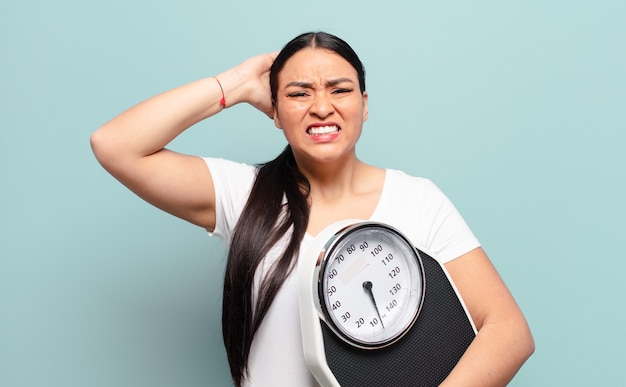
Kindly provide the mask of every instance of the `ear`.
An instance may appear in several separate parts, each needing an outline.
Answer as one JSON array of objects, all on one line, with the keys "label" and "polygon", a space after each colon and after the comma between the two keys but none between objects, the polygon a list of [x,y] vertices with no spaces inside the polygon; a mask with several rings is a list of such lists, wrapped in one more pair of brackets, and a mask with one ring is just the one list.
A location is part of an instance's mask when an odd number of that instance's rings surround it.
[{"label": "ear", "polygon": [[363,122],[367,121],[368,117],[368,95],[367,91],[364,91],[363,94]]}]

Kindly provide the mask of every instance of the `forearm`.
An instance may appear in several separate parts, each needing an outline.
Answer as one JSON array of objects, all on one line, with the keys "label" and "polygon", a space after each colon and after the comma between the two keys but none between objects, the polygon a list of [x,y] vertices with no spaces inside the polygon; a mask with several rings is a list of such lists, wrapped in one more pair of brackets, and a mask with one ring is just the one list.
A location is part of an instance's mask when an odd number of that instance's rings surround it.
[{"label": "forearm", "polygon": [[534,350],[533,338],[527,323],[519,307],[482,248],[477,248],[446,264],[448,270],[467,307],[479,331],[476,337],[442,386],[503,386],[507,384]]},{"label": "forearm", "polygon": [[507,385],[534,350],[534,343],[526,322],[522,320],[489,324],[483,326],[470,346],[451,373],[440,386],[479,386],[483,387],[492,386],[503,386]]},{"label": "forearm", "polygon": [[[138,159],[152,154],[162,149],[171,141],[185,130],[196,123],[217,113],[223,109],[220,103],[222,92],[218,83],[215,78],[205,78],[155,96],[127,110],[104,125],[93,134],[91,140],[94,152],[101,162],[110,163],[112,157],[119,159],[127,158]],[[236,70],[229,70],[219,75],[222,85],[229,94],[229,107],[239,101],[237,90],[241,83]]]}]

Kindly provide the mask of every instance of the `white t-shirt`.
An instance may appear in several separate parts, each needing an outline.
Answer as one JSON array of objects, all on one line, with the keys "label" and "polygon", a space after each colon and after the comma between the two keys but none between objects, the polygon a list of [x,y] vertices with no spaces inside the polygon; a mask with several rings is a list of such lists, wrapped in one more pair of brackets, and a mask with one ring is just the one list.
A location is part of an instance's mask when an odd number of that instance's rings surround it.
[{"label": "white t-shirt", "polygon": [[[387,169],[381,196],[375,210],[369,220],[386,223],[396,228],[407,236],[416,247],[432,256],[443,264],[481,246],[449,199],[428,179],[409,176],[402,171]],[[304,361],[298,304],[297,285],[293,271],[277,294],[253,340],[249,360],[249,378],[244,381],[244,385],[257,387],[274,386],[317,386],[316,382],[308,370]],[[213,233],[228,245],[235,226],[246,203],[257,171],[256,167],[222,159],[206,158],[206,162],[210,170],[215,188],[216,202],[216,226]],[[276,246],[259,267],[263,271],[277,258],[284,246]],[[299,251],[306,251],[314,238],[306,233]]]}]

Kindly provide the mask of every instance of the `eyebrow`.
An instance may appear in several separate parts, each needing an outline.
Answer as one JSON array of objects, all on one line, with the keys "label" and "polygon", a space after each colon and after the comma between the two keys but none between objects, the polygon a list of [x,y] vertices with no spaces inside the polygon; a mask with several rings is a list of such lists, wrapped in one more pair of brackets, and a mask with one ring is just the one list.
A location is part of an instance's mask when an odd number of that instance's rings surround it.
[{"label": "eyebrow", "polygon": [[[312,88],[313,88],[313,83],[300,81],[294,81],[289,83],[284,87],[286,88],[291,87]],[[329,80],[326,82],[326,86],[334,86],[344,82],[354,83],[353,79],[347,78],[336,78],[338,79],[333,79]]]}]

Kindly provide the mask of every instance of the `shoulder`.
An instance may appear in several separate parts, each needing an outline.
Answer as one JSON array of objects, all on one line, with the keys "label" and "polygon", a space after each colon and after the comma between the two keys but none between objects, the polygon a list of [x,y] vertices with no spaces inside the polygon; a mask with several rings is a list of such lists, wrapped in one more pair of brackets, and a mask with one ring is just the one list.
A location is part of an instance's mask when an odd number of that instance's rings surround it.
[{"label": "shoulder", "polygon": [[255,178],[258,170],[258,168],[254,166],[230,160],[219,158],[204,157],[203,159],[205,162],[210,172],[213,182],[217,189],[227,186],[246,186],[251,185]]},{"label": "shoulder", "polygon": [[377,215],[378,219],[394,226],[406,234],[418,248],[433,255],[442,263],[450,260],[478,246],[478,242],[453,204],[443,192],[428,178],[411,176],[402,171],[388,169],[382,198]]},{"label": "shoulder", "polygon": [[392,169],[387,169],[386,186],[390,189],[387,191],[393,195],[402,196],[408,196],[414,200],[421,199],[433,199],[445,197],[445,196],[438,186],[429,179],[424,177],[419,177],[410,175],[403,171]]},{"label": "shoulder", "polygon": [[221,158],[217,158],[205,157],[204,160],[210,172],[215,188],[216,194],[226,194],[238,196],[243,195],[247,195],[256,177],[258,170],[256,166]]},{"label": "shoulder", "polygon": [[257,168],[251,165],[230,160],[221,158],[203,157],[204,162],[206,163],[208,167],[211,172],[215,171],[216,173],[227,172],[235,172],[255,175]]},{"label": "shoulder", "polygon": [[215,198],[216,224],[214,230],[214,234],[219,236],[223,241],[228,241],[233,230],[246,203],[257,173],[257,167],[242,163],[220,158],[203,158],[209,170],[213,183]]}]

